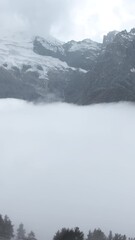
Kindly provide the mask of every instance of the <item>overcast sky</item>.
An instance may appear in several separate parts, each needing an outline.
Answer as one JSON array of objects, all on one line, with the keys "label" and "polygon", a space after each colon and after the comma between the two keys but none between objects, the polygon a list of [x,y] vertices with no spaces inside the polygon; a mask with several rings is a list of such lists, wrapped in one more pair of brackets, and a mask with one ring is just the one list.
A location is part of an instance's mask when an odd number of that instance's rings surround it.
[{"label": "overcast sky", "polygon": [[133,0],[78,0],[18,0],[0,0],[0,29],[1,33],[6,30],[11,31],[29,31],[33,34],[39,34],[43,36],[50,34],[60,39],[65,41],[73,39],[78,40],[86,38],[90,38],[94,40],[101,41],[104,34],[111,30],[116,30],[129,29],[135,26],[135,1]]},{"label": "overcast sky", "polygon": [[114,233],[118,232],[130,236],[135,236],[135,170],[135,109],[134,105],[121,103],[80,107],[64,104],[53,104],[41,106],[34,106],[18,100],[0,100],[0,191],[0,213],[9,215],[16,227],[22,221],[28,231],[32,230],[36,233],[38,240],[51,240],[55,232],[63,227],[73,227],[77,226],[86,233],[91,229],[101,227],[107,234],[111,228]]}]

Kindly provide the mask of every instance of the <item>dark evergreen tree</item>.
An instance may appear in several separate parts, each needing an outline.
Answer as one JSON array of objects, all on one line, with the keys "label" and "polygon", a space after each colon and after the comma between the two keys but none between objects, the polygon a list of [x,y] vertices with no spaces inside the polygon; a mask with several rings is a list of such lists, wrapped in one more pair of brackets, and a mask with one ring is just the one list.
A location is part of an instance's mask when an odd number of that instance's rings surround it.
[{"label": "dark evergreen tree", "polygon": [[53,240],[84,240],[84,236],[83,232],[80,231],[78,227],[74,228],[76,229],[68,229],[64,228],[60,231],[57,232],[54,237]]},{"label": "dark evergreen tree", "polygon": [[99,229],[95,229],[92,234],[92,240],[106,240],[106,237],[104,233]]},{"label": "dark evergreen tree", "polygon": [[4,219],[1,214],[0,216],[0,236],[6,239],[10,239],[14,236],[13,232],[14,232],[13,226],[11,220],[7,217],[9,216],[5,216]]},{"label": "dark evergreen tree", "polygon": [[0,215],[0,236],[3,236],[4,225],[4,221],[2,217],[2,215]]},{"label": "dark evergreen tree", "polygon": [[14,232],[12,223],[10,219],[9,219],[7,215],[4,217],[4,225],[3,232],[5,237],[9,239],[10,239],[14,236],[13,232]]},{"label": "dark evergreen tree", "polygon": [[92,240],[92,232],[90,230],[87,236],[86,240]]},{"label": "dark evergreen tree", "polygon": [[126,240],[127,239],[126,236],[127,235],[115,234],[113,238],[113,240]]},{"label": "dark evergreen tree", "polygon": [[37,240],[33,231],[32,231],[28,234],[27,239],[28,240]]},{"label": "dark evergreen tree", "polygon": [[26,232],[24,228],[24,225],[21,223],[18,228],[17,231],[16,240],[26,240],[26,234],[25,236]]},{"label": "dark evergreen tree", "polygon": [[110,231],[107,239],[109,240],[113,240],[113,236],[112,231]]}]

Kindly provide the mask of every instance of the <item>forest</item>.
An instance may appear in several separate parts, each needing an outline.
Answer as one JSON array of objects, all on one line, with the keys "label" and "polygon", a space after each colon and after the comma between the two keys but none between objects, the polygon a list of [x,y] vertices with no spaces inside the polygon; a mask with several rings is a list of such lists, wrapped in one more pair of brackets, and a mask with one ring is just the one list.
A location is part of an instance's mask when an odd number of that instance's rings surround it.
[{"label": "forest", "polygon": [[[50,240],[135,240],[135,238],[128,237],[125,235],[120,234],[118,233],[113,234],[111,230],[108,235],[103,232],[100,228],[94,229],[92,232],[90,229],[86,237],[85,236],[83,232],[83,231],[80,230],[79,227],[74,227],[76,228],[63,228],[60,230],[58,230]],[[26,231],[24,227],[23,223],[20,223],[15,234],[14,228],[14,224],[13,226],[12,222],[6,214],[4,217],[1,214],[0,217],[0,239],[3,240],[8,240],[12,239],[19,240],[37,240],[37,239],[34,232],[32,230],[30,233],[26,234]]]}]

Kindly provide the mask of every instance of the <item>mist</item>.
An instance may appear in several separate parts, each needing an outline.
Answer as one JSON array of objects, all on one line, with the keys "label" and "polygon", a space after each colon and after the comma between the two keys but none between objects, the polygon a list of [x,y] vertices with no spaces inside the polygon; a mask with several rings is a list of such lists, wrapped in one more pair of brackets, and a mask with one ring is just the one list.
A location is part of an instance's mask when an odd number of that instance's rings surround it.
[{"label": "mist", "polygon": [[118,30],[120,31],[126,28],[128,31],[134,27],[135,19],[134,13],[135,7],[135,1],[133,0],[90,0],[83,0],[85,1],[77,0],[64,0],[66,1],[58,0],[34,0],[34,2],[31,0],[0,0],[0,36],[14,33],[19,32],[26,32],[32,35],[40,35],[44,37],[47,35],[52,35],[57,38],[63,41],[76,40],[81,40],[86,38],[90,38],[93,40],[102,42],[104,35],[113,30]]},{"label": "mist", "polygon": [[113,104],[105,104],[82,107],[60,103],[43,105],[35,105],[22,101],[11,99],[6,100],[0,100],[0,167],[1,171],[0,176],[1,195],[0,200],[0,213],[8,215],[17,227],[22,221],[27,231],[33,230],[39,240],[47,239],[51,240],[56,231],[64,227],[78,227],[87,234],[88,230],[97,227],[108,233],[110,229],[114,232],[126,234],[129,236],[135,236],[134,221],[135,223],[135,210],[134,206],[135,200],[134,184],[135,180],[135,143],[134,139],[135,133],[135,105],[125,103]]}]

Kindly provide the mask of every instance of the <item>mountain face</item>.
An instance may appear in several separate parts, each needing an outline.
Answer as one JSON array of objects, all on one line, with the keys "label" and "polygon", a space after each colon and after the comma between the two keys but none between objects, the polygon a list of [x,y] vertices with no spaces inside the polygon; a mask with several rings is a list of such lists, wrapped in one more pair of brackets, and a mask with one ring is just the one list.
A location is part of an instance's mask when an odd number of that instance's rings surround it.
[{"label": "mountain face", "polygon": [[116,32],[109,33],[104,39],[101,52],[95,65],[93,70],[88,72],[86,78],[85,91],[85,95],[83,96],[82,103],[85,104],[105,102],[129,101],[135,101],[135,29],[132,29],[128,34],[127,31],[123,31],[116,34]]},{"label": "mountain face", "polygon": [[77,42],[72,40],[72,41],[65,43],[62,42],[50,37],[43,38],[38,36],[30,38],[23,35],[17,35],[10,37],[0,37],[0,98],[15,98],[24,99],[30,101],[42,101],[46,102],[55,101],[61,101],[85,105],[93,103],[124,101],[135,101],[135,29],[133,29],[129,32],[125,31],[119,32],[113,31],[104,36],[103,43],[98,43],[88,39]]}]

